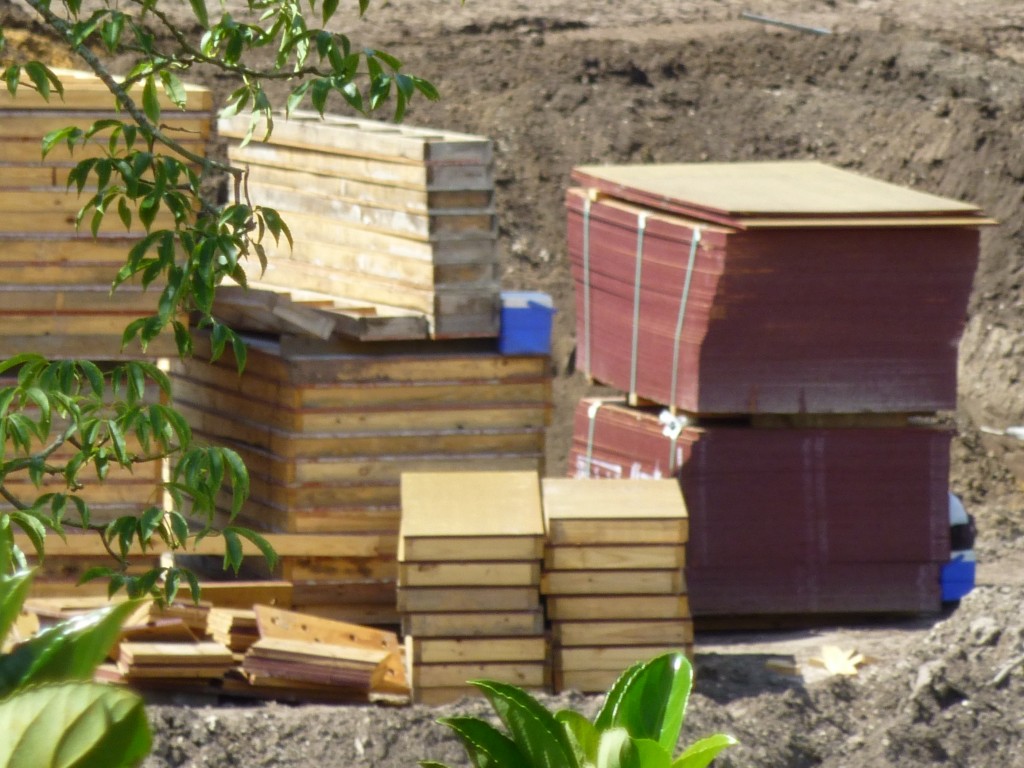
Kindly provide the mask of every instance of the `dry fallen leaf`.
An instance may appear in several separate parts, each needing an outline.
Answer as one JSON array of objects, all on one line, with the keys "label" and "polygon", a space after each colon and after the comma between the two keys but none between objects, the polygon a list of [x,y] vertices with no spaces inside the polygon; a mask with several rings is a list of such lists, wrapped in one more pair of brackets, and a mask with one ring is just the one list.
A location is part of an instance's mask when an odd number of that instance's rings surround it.
[{"label": "dry fallen leaf", "polygon": [[836,646],[827,645],[821,647],[821,657],[809,659],[810,663],[822,667],[832,674],[839,675],[858,675],[858,667],[866,663],[865,656],[851,649],[842,649]]}]

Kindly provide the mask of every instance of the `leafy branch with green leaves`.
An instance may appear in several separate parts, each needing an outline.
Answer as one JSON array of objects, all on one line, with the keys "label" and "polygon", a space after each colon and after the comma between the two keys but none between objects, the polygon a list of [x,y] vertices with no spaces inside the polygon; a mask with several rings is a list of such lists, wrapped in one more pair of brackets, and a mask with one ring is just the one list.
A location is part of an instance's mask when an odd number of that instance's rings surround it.
[{"label": "leafy branch with green leaves", "polygon": [[[265,238],[292,243],[288,226],[275,209],[254,203],[246,193],[245,170],[214,159],[200,149],[199,138],[173,125],[168,113],[189,106],[188,74],[220,72],[238,81],[221,115],[250,114],[250,138],[261,124],[269,137],[278,108],[288,114],[308,101],[322,116],[331,101],[366,114],[391,104],[391,116],[400,120],[414,95],[436,100],[438,93],[429,82],[403,71],[401,62],[383,50],[356,46],[348,36],[330,28],[338,16],[339,0],[246,0],[231,8],[201,0],[102,0],[84,5],[81,0],[25,0],[43,26],[108,87],[114,117],[63,127],[40,138],[43,156],[62,146],[83,156],[70,170],[66,183],[84,200],[76,224],[95,236],[111,222],[139,236],[111,281],[111,290],[134,284],[157,293],[154,313],[128,322],[123,332],[122,347],[139,345],[143,352],[160,334],[172,334],[179,355],[193,354],[193,328],[205,329],[211,336],[213,361],[230,348],[241,373],[247,359],[243,340],[215,316],[214,296],[225,279],[246,286],[246,271],[266,269]],[[160,568],[129,576],[129,557],[138,547],[187,548],[189,543],[215,533],[224,537],[226,566],[239,569],[244,537],[273,559],[272,549],[259,534],[232,524],[248,493],[248,474],[237,452],[197,444],[187,423],[166,400],[171,390],[167,374],[148,362],[127,362],[105,367],[83,360],[48,361],[28,350],[0,366],[0,574],[25,566],[25,554],[15,544],[15,530],[27,536],[39,557],[44,554],[47,534],[81,530],[97,533],[113,560],[110,568],[90,570],[86,578],[110,578],[111,592],[124,588],[132,596],[151,593],[170,601],[185,581],[196,598],[199,583],[187,569]],[[90,482],[102,483],[113,466],[125,471],[173,458],[172,476],[156,486],[150,506],[105,523],[95,521],[85,491]],[[16,61],[0,27],[0,72],[11,96],[29,88],[48,101],[63,99],[66,83],[45,61]],[[214,531],[218,492],[224,484],[231,493],[229,524],[223,531]],[[210,194],[226,176],[231,198],[222,202]],[[108,61],[131,61],[115,74]],[[366,14],[370,0],[358,0],[358,15]],[[163,400],[147,401],[149,391],[161,392]]]}]

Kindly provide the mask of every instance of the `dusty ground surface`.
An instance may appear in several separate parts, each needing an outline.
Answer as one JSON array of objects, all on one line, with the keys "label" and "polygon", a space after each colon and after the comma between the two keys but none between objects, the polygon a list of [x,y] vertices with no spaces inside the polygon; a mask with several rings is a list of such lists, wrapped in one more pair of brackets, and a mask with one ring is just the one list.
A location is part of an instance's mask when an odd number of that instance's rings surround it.
[{"label": "dusty ground surface", "polygon": [[[498,145],[498,200],[507,287],[545,289],[556,297],[556,414],[549,442],[549,473],[564,473],[571,406],[588,388],[571,367],[574,309],[565,251],[562,197],[571,167],[581,163],[814,158],[938,194],[974,201],[1003,223],[987,231],[961,356],[961,397],[952,484],[979,518],[982,585],[948,615],[904,622],[784,633],[698,634],[697,689],[686,731],[692,736],[726,729],[744,742],[719,762],[724,766],[1024,766],[1024,504],[1015,475],[1020,453],[1017,442],[991,433],[1024,422],[1024,306],[1019,299],[1024,265],[1024,144],[1024,5],[1016,0],[792,0],[650,0],[643,2],[524,0],[421,0],[373,4],[367,18],[350,27],[357,41],[383,45],[442,88],[444,102],[414,105],[408,122],[489,135]],[[466,766],[461,752],[434,719],[448,710],[263,706],[200,708],[165,705],[151,708],[158,744],[146,766],[411,766],[426,757]],[[824,641],[854,647],[876,658],[856,678],[791,677],[766,669],[765,661],[777,657],[805,665]],[[739,18],[744,10],[833,31],[828,36],[780,30]],[[557,703],[592,709],[594,699],[562,697]],[[479,703],[466,702],[458,710],[482,712]],[[228,83],[209,83],[223,93]]]}]

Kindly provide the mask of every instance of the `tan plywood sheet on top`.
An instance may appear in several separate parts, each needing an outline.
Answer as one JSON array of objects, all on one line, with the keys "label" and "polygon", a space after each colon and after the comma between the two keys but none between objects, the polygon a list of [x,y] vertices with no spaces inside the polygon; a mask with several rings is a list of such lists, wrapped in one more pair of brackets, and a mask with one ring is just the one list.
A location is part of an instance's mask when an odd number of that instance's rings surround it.
[{"label": "tan plywood sheet on top", "polygon": [[685,518],[687,513],[678,482],[673,479],[591,479],[545,478],[543,482],[544,515],[548,520],[633,519],[640,520]]},{"label": "tan plywood sheet on top", "polygon": [[465,537],[544,536],[538,477],[535,472],[449,472],[445,473],[404,473],[401,478],[402,515],[400,533],[401,538],[432,537]]},{"label": "tan plywood sheet on top", "polygon": [[820,163],[799,161],[793,162],[718,163],[584,166],[575,169],[577,176],[597,179],[668,201],[674,201],[735,217],[784,215],[795,216],[929,214],[978,212],[977,206],[880,181]]}]

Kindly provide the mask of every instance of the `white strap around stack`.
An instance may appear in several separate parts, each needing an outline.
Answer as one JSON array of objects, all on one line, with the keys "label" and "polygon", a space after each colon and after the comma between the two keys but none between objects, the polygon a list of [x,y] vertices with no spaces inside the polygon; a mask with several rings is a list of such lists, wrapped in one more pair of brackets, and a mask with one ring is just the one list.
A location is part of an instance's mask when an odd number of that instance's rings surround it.
[{"label": "white strap around stack", "polygon": [[633,312],[632,343],[629,394],[635,394],[637,378],[640,306],[640,297],[642,274],[642,266],[644,239],[648,216],[648,212],[640,212],[637,219],[637,237],[636,260],[634,283]]},{"label": "white strap around stack", "polygon": [[594,437],[596,422],[596,415],[604,403],[604,400],[596,400],[588,407],[588,429],[586,453],[586,477],[592,477],[592,465],[593,457]]},{"label": "white strap around stack", "polygon": [[591,334],[591,312],[590,257],[590,227],[592,196],[589,192],[584,201],[582,243],[583,275],[583,350],[585,355],[581,368],[587,377],[591,377],[591,351],[592,347]]},{"label": "white strap around stack", "polygon": [[671,384],[669,392],[669,403],[673,411],[676,407],[680,351],[682,333],[689,295],[697,250],[702,237],[700,227],[694,227],[691,239],[687,268],[679,308],[674,336],[673,359],[671,374]]}]

